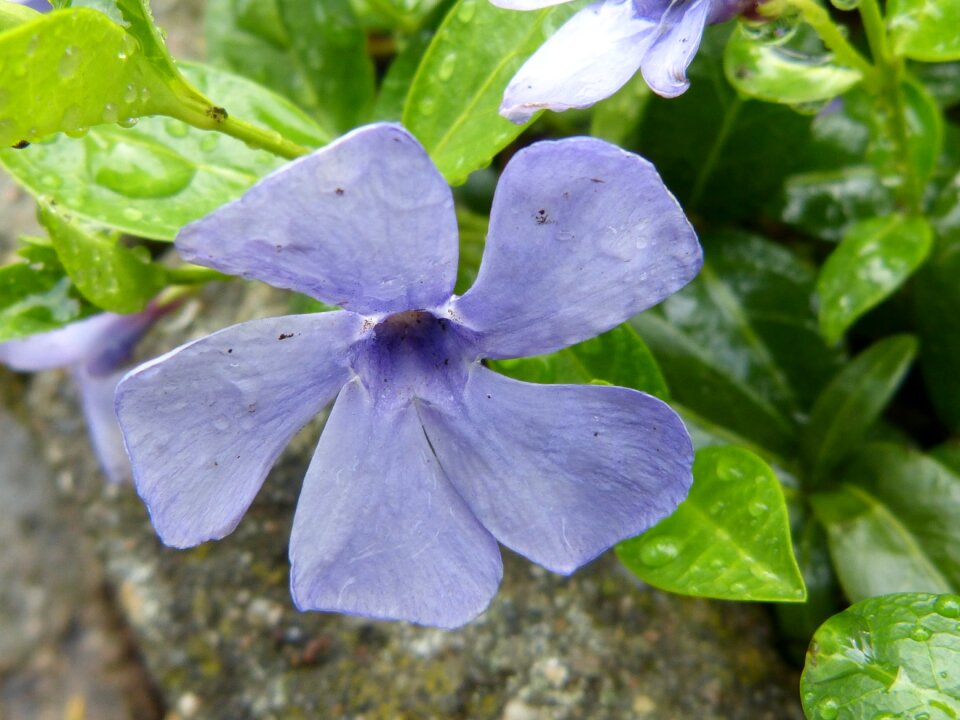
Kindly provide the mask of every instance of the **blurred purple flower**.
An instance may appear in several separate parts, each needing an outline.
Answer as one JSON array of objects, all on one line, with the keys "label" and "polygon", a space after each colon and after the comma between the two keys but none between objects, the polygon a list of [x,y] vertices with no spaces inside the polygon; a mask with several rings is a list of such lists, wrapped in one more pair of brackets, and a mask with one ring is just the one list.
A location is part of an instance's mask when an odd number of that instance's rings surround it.
[{"label": "blurred purple flower", "polygon": [[[616,92],[639,70],[652,90],[663,97],[676,97],[689,87],[686,71],[699,46],[705,25],[724,21],[754,6],[757,0],[600,0],[577,12],[532,55],[515,75],[505,91],[500,110],[501,115],[516,123],[524,123],[541,108],[557,111],[588,107]],[[490,0],[499,7],[518,10],[534,10],[562,3],[570,0]]]},{"label": "blurred purple flower", "polygon": [[128,315],[102,313],[48,332],[0,343],[0,362],[20,372],[36,372],[58,368],[68,368],[78,387],[92,445],[102,468],[109,480],[115,483],[130,482],[131,475],[114,409],[114,395],[117,384],[126,371],[120,367],[128,362],[134,347],[156,319],[173,307],[151,304],[144,312]]},{"label": "blurred purple flower", "polygon": [[47,12],[53,8],[48,0],[12,0],[12,2],[29,7],[40,12]]},{"label": "blurred purple flower", "polygon": [[618,387],[533,385],[508,379],[486,368],[480,360],[548,353],[602,333],[675,292],[695,276],[701,264],[700,244],[680,208],[648,161],[590,137],[539,143],[519,152],[505,169],[494,197],[488,241],[477,281],[464,296],[452,296],[459,252],[452,192],[415,139],[398,125],[374,125],[359,129],[262,180],[239,200],[184,228],[175,244],[191,262],[303,292],[344,310],[244,322],[182,347],[131,372],[118,387],[117,408],[137,486],[164,543],[181,548],[224,536],[236,527],[283,448],[306,422],[337,397],[302,487],[290,543],[292,593],[297,606],[448,627],[464,624],[486,608],[502,577],[498,541],[555,572],[569,573],[622,539],[636,535],[673,511],[691,486],[692,445],[681,421],[667,405],[646,394]]}]

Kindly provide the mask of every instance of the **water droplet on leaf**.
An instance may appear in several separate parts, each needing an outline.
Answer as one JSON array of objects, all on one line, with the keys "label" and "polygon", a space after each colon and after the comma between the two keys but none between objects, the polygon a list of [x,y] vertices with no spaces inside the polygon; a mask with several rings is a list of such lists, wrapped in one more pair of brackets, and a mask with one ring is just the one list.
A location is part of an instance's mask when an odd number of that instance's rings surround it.
[{"label": "water droplet on leaf", "polygon": [[833,720],[839,715],[839,707],[837,702],[831,698],[829,698],[824,700],[818,705],[817,710],[822,718],[825,720]]},{"label": "water droplet on leaf", "polygon": [[680,544],[673,537],[666,535],[660,535],[647,539],[642,545],[639,553],[641,562],[650,567],[660,567],[665,565],[672,561],[679,555],[680,549]]},{"label": "water droplet on leaf", "polygon": [[943,596],[938,598],[934,606],[935,611],[943,617],[952,618],[960,617],[960,599],[955,596]]},{"label": "water droplet on leaf", "polygon": [[74,76],[79,69],[82,57],[80,49],[75,46],[68,46],[61,57],[58,66],[58,73],[62,78],[68,79]]},{"label": "water droplet on leaf", "polygon": [[457,14],[458,20],[465,23],[470,22],[475,15],[476,11],[476,0],[464,0]]}]

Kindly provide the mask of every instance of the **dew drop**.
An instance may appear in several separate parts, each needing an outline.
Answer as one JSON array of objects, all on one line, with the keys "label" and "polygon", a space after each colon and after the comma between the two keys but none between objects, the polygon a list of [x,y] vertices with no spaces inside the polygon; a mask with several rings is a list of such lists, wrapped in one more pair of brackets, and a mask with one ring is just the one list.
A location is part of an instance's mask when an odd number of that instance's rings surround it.
[{"label": "dew drop", "polygon": [[58,66],[58,72],[61,77],[65,79],[69,79],[75,75],[79,69],[82,57],[80,49],[75,46],[68,46],[61,57]]},{"label": "dew drop", "polygon": [[425,97],[419,102],[418,107],[420,113],[425,116],[432,115],[436,109],[436,102],[434,98],[430,96]]},{"label": "dew drop", "polygon": [[679,543],[672,537],[668,535],[659,535],[645,541],[640,550],[640,559],[642,563],[650,567],[660,567],[665,565],[672,561],[679,555],[680,549]]},{"label": "dew drop", "polygon": [[119,111],[117,106],[112,103],[106,103],[102,113],[102,120],[106,123],[116,123],[119,118]]},{"label": "dew drop", "polygon": [[910,637],[917,642],[925,642],[931,638],[931,632],[921,625],[917,625],[910,633]]},{"label": "dew drop", "polygon": [[188,136],[188,128],[186,124],[177,120],[169,119],[163,124],[166,131],[171,137],[178,138],[182,138]]},{"label": "dew drop", "polygon": [[41,176],[40,182],[45,188],[56,189],[62,186],[62,181],[60,177],[54,174],[50,173]]},{"label": "dew drop", "polygon": [[205,152],[210,152],[215,150],[219,143],[219,137],[215,134],[208,133],[200,142],[200,149]]},{"label": "dew drop", "polygon": [[121,60],[126,60],[139,49],[139,43],[131,34],[124,34],[121,46],[117,56]]},{"label": "dew drop", "polygon": [[467,23],[471,21],[475,15],[476,11],[476,0],[464,0],[457,14],[457,18],[462,22]]},{"label": "dew drop", "polygon": [[718,478],[722,480],[738,480],[743,478],[743,471],[737,466],[736,462],[724,457],[722,457],[717,460],[715,467],[715,471]]},{"label": "dew drop", "polygon": [[136,208],[131,207],[123,208],[122,215],[126,220],[132,222],[136,222],[142,219],[143,215],[142,211]]},{"label": "dew drop", "polygon": [[123,97],[124,103],[133,103],[137,99],[138,93],[136,85],[132,84],[128,84],[124,91]]},{"label": "dew drop", "polygon": [[140,101],[144,104],[148,102],[151,96],[150,90],[145,86],[141,88],[139,93]]},{"label": "dew drop", "polygon": [[839,715],[839,707],[837,702],[831,698],[827,698],[818,705],[817,710],[820,716],[825,720],[833,720]]},{"label": "dew drop", "polygon": [[949,618],[955,618],[960,617],[960,599],[954,596],[941,596],[936,602],[934,606],[935,611],[941,616]]},{"label": "dew drop", "polygon": [[27,57],[31,56],[36,52],[39,47],[41,40],[40,35],[36,34],[30,38],[27,44],[24,52]]},{"label": "dew drop", "polygon": [[117,124],[124,128],[131,128],[135,126],[138,122],[139,118],[132,116],[127,117],[117,121]]},{"label": "dew drop", "polygon": [[456,53],[450,51],[443,59],[437,72],[438,78],[442,81],[448,80],[453,76],[457,58]]},{"label": "dew drop", "polygon": [[754,501],[748,505],[747,511],[753,518],[758,518],[766,513],[770,508],[764,503],[760,501]]},{"label": "dew drop", "polygon": [[743,594],[747,590],[747,586],[743,583],[737,582],[730,585],[729,590],[733,593],[739,595]]},{"label": "dew drop", "polygon": [[224,415],[220,415],[214,420],[213,425],[214,429],[221,432],[228,430],[230,426],[230,422],[228,418]]},{"label": "dew drop", "polygon": [[86,133],[87,129],[81,125],[82,117],[82,109],[77,105],[70,105],[65,110],[61,119],[61,127],[68,135],[76,137],[81,136]]}]

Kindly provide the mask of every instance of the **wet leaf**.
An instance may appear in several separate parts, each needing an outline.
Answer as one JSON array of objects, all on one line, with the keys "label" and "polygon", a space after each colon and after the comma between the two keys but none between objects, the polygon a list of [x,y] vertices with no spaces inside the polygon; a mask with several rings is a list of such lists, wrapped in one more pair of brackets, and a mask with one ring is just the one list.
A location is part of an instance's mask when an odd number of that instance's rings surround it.
[{"label": "wet leaf", "polygon": [[912,59],[929,62],[940,62],[952,60],[960,60],[960,34],[957,30],[960,26],[960,0],[890,0],[887,10],[889,30],[897,53]]}]

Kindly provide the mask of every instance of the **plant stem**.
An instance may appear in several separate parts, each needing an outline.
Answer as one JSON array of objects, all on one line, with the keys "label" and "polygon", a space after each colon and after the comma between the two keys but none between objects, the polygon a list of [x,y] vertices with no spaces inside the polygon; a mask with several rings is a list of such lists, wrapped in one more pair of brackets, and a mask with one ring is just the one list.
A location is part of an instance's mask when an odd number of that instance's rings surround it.
[{"label": "plant stem", "polygon": [[263,129],[245,121],[230,116],[225,109],[214,105],[197,92],[189,95],[175,96],[175,100],[165,107],[163,114],[173,117],[199,129],[217,131],[238,139],[250,146],[265,150],[281,157],[294,159],[310,153],[311,149],[290,141],[274,130]]},{"label": "plant stem", "polygon": [[921,214],[922,185],[915,171],[911,157],[905,104],[900,87],[903,73],[903,60],[892,53],[888,42],[884,18],[876,0],[862,0],[859,9],[879,79],[878,87],[873,90],[878,102],[886,106],[887,128],[894,143],[897,159],[897,173],[904,179],[899,193],[901,202],[914,214]]}]

